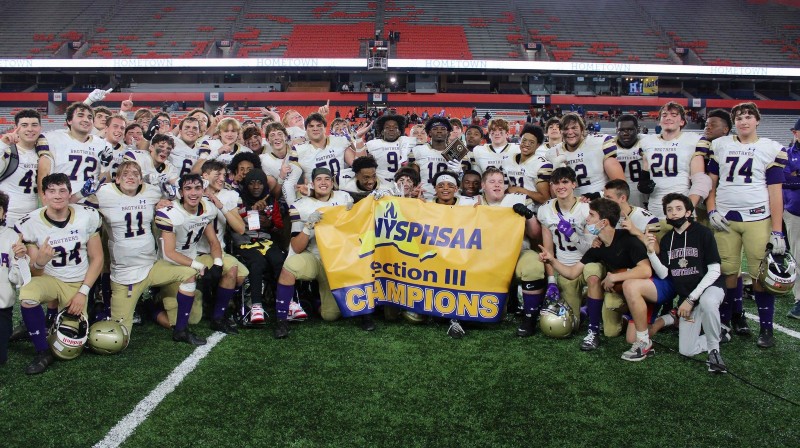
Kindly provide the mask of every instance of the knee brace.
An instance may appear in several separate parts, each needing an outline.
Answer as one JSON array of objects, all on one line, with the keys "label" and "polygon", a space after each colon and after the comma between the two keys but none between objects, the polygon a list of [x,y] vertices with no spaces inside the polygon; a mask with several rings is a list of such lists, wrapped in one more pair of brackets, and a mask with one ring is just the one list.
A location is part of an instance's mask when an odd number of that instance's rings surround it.
[{"label": "knee brace", "polygon": [[525,281],[520,282],[523,291],[529,291],[527,292],[534,291],[544,289],[547,285],[546,279],[537,279],[539,280]]}]

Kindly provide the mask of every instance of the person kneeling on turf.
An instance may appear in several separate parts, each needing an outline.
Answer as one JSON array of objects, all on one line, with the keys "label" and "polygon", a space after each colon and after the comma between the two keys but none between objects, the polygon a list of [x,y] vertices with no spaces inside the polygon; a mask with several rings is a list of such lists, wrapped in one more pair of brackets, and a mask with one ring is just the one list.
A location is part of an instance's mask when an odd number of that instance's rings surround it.
[{"label": "person kneeling on turf", "polygon": [[[626,299],[635,296],[642,297],[649,302],[653,302],[665,295],[671,297],[677,294],[683,302],[678,308],[679,326],[679,352],[686,356],[693,356],[707,350],[709,372],[726,373],[726,368],[719,351],[721,327],[719,312],[719,307],[724,297],[724,280],[721,276],[720,266],[721,262],[715,239],[711,230],[689,219],[695,208],[687,196],[672,192],[663,198],[663,207],[667,222],[674,228],[661,239],[660,252],[656,254],[657,239],[653,233],[647,233],[647,251],[650,262],[657,278],[627,281],[622,288]],[[670,315],[659,317],[669,325]],[[705,334],[705,338],[700,337],[701,326]]]}]

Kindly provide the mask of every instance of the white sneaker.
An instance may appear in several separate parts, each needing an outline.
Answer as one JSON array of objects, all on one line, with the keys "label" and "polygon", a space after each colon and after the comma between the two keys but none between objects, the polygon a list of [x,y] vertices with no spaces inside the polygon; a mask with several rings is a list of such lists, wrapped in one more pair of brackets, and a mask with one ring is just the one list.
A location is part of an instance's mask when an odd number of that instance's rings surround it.
[{"label": "white sneaker", "polygon": [[263,309],[260,304],[254,304],[250,310],[250,323],[264,323],[265,319],[265,314]]},{"label": "white sneaker", "polygon": [[299,302],[291,301],[290,304],[288,314],[288,319],[286,320],[293,321],[302,321],[307,319],[308,315],[303,309]]}]

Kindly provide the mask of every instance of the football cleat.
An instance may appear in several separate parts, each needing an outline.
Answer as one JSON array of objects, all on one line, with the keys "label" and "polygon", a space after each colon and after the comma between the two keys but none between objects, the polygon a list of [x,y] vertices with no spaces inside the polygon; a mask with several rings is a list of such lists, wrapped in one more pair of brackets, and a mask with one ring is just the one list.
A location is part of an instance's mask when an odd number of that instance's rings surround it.
[{"label": "football cleat", "polygon": [[451,338],[456,339],[460,339],[464,337],[466,333],[459,321],[455,319],[451,319],[449,329],[448,327],[447,333]]},{"label": "football cleat", "polygon": [[751,336],[751,331],[747,323],[747,319],[743,313],[734,313],[731,320],[732,327],[734,333],[740,336]]},{"label": "football cleat", "polygon": [[22,322],[14,328],[9,338],[9,342],[14,342],[26,340],[30,340],[30,336],[24,322]]},{"label": "football cleat", "polygon": [[708,355],[708,362],[707,360],[708,367],[708,371],[712,373],[727,373],[727,369],[723,360],[718,350],[715,349],[710,351]]},{"label": "football cleat", "polygon": [[621,359],[634,362],[641,361],[654,354],[655,353],[652,346],[652,341],[648,340],[647,343],[641,340],[637,340],[636,342],[632,344],[631,348],[622,354]]},{"label": "football cleat", "polygon": [[191,345],[200,346],[206,344],[206,339],[198,336],[191,332],[187,329],[180,330],[182,331],[173,330],[172,340],[178,342],[185,342]]},{"label": "football cleat", "polygon": [[534,335],[534,328],[535,324],[533,316],[529,315],[525,315],[522,321],[517,329],[516,333],[518,337],[528,337]]},{"label": "football cleat", "polygon": [[263,309],[260,304],[253,304],[250,310],[249,319],[250,324],[263,324],[265,321],[265,314]]},{"label": "football cleat", "polygon": [[288,321],[305,321],[308,317],[307,313],[305,312],[299,302],[291,301],[290,304],[288,314]]},{"label": "football cleat", "polygon": [[238,330],[234,322],[230,319],[222,317],[224,318],[213,320],[212,321],[210,326],[212,330],[222,332],[226,334],[239,334]]},{"label": "football cleat", "polygon": [[406,310],[404,310],[400,313],[404,320],[414,324],[419,324],[425,322],[425,316],[415,312]]},{"label": "football cleat", "polygon": [[50,364],[54,362],[55,358],[49,350],[45,350],[37,353],[33,360],[26,368],[25,373],[29,375],[40,374],[47,370]]},{"label": "football cleat", "polygon": [[278,320],[275,328],[273,334],[276,339],[282,339],[287,338],[289,334],[289,330],[288,321]]},{"label": "football cleat", "polygon": [[726,343],[730,342],[732,338],[731,333],[731,329],[727,326],[723,324],[721,325],[720,338],[720,344]]},{"label": "football cleat", "polygon": [[774,347],[775,343],[773,331],[770,327],[769,329],[761,329],[757,342],[757,346],[761,348],[769,348]]},{"label": "football cleat", "polygon": [[581,343],[580,348],[581,351],[593,351],[599,347],[599,334],[590,330],[585,337]]},{"label": "football cleat", "polygon": [[792,309],[787,313],[787,317],[796,319],[800,319],[800,301],[796,301]]},{"label": "football cleat", "polygon": [[366,314],[361,317],[361,321],[360,326],[362,330],[367,331],[372,331],[376,329],[375,324],[371,314]]}]

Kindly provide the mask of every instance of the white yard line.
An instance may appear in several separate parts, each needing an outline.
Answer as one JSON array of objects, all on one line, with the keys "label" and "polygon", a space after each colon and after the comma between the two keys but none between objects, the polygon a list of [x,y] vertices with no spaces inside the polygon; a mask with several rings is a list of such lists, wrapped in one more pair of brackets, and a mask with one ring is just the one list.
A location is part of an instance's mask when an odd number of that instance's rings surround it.
[{"label": "white yard line", "polygon": [[[778,324],[773,323],[773,327],[774,329],[790,336],[797,339],[800,339],[800,332],[787,328]],[[761,322],[758,316],[750,313],[745,313],[746,317],[757,322]]]},{"label": "white yard line", "polygon": [[104,448],[119,447],[129,437],[133,434],[137,427],[145,421],[149,415],[160,403],[170,393],[183,381],[188,374],[192,372],[200,361],[207,356],[210,352],[226,334],[220,332],[216,332],[207,339],[207,344],[199,347],[171,372],[169,376],[156,387],[150,394],[140,401],[132,411],[118,422],[107,434],[104,439],[93,446],[97,448]]}]

